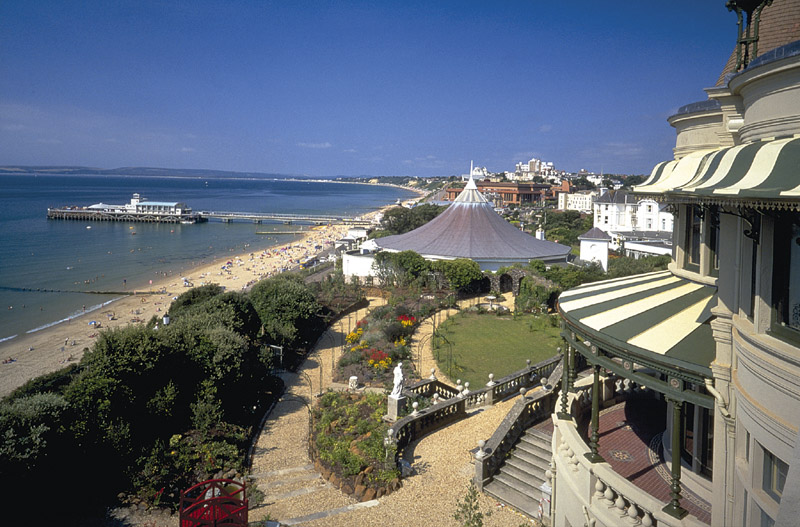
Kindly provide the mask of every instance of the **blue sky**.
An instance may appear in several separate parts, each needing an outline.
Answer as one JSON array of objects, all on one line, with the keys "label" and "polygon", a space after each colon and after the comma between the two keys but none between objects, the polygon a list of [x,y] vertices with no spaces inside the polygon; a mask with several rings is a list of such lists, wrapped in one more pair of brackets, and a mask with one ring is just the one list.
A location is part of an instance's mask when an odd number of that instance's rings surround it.
[{"label": "blue sky", "polygon": [[174,167],[318,175],[448,175],[465,173],[471,160],[494,171],[513,170],[514,164],[534,156],[554,162],[559,169],[648,174],[656,163],[671,157],[675,133],[665,119],[684,104],[706,99],[702,88],[713,85],[735,43],[736,16],[726,10],[724,0],[559,1],[305,1],[3,0],[0,4],[0,164]]}]

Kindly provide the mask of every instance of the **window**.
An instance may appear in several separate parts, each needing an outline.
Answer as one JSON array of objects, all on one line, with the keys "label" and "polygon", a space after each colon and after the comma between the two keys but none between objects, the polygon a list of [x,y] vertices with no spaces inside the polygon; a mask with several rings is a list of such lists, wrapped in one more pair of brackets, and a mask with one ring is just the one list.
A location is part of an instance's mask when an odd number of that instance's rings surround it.
[{"label": "window", "polygon": [[775,227],[773,261],[772,303],[773,310],[773,319],[772,330],[781,335],[800,338],[800,213],[785,213],[779,215],[775,220]]},{"label": "window", "polygon": [[764,449],[762,488],[767,494],[778,502],[780,502],[785,484],[788,471],[788,465],[768,450]]},{"label": "window", "polygon": [[714,276],[718,276],[719,272],[719,226],[719,208],[717,205],[709,207],[709,239],[708,244],[710,252],[709,273]]},{"label": "window", "polygon": [[761,509],[760,520],[760,527],[774,527],[775,523],[775,521],[768,515],[762,510]]},{"label": "window", "polygon": [[686,242],[685,249],[684,268],[691,271],[700,272],[701,225],[702,227],[702,213],[700,207],[696,205],[689,205],[687,208],[687,214],[685,238]]}]

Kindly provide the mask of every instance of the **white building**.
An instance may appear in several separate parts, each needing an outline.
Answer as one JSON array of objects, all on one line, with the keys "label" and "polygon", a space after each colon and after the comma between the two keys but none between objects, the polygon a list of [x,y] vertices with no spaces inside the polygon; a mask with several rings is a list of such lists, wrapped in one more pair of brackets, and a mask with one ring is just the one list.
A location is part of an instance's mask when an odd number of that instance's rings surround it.
[{"label": "white building", "polygon": [[608,256],[609,244],[611,237],[601,230],[593,226],[589,231],[578,237],[580,244],[580,260],[587,262],[597,262],[602,267],[604,271],[608,272]]},{"label": "white building", "polygon": [[580,192],[568,193],[562,192],[558,194],[558,210],[573,210],[585,213],[592,213],[594,201],[599,194],[597,191],[578,191]]},{"label": "white building", "polygon": [[593,204],[594,220],[593,225],[611,235],[612,239],[611,248],[617,250],[624,239],[663,239],[658,233],[673,233],[673,216],[666,203],[660,203],[649,197],[641,197],[622,191],[607,191],[601,188],[601,195],[596,197]]},{"label": "white building", "polygon": [[[800,171],[800,33],[785,30],[800,27],[800,0],[762,1],[760,54],[738,73],[729,63],[716,86],[706,89],[708,100],[683,107],[668,120],[677,131],[675,159],[658,164],[625,204],[669,203],[675,210],[673,259],[668,270],[582,285],[562,293],[558,302],[565,342],[563,389],[553,419],[552,455],[553,495],[552,523],[555,527],[645,525],[664,527],[734,526],[794,527],[800,514],[800,245]],[[648,415],[656,434],[646,445],[651,467],[664,468],[648,485],[631,481],[646,470],[625,472],[636,457],[634,446],[613,441],[613,433],[637,426],[636,419]],[[630,220],[614,220],[612,203],[601,204],[596,218],[606,225]],[[636,410],[624,414],[616,408],[635,404]],[[660,228],[660,216],[649,217]]]}]

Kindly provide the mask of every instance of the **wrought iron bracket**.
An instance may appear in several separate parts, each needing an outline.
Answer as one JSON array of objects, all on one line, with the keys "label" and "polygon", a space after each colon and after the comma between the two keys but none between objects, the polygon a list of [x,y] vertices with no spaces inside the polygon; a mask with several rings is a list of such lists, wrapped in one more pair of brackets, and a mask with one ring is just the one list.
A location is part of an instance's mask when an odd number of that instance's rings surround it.
[{"label": "wrought iron bracket", "polygon": [[[759,37],[759,28],[761,12],[766,7],[771,5],[774,0],[730,0],[725,4],[729,11],[735,11],[737,15],[737,30],[738,34],[736,52],[737,59],[735,69],[737,72],[747,67],[750,60],[757,57],[757,48]],[[747,15],[743,25],[743,13]]]},{"label": "wrought iron bracket", "polygon": [[757,244],[759,243],[760,233],[760,218],[763,214],[763,212],[750,208],[737,207],[736,211],[727,209],[720,207],[719,212],[721,213],[733,215],[743,219],[750,225],[750,229],[745,229],[742,234],[751,239]]}]

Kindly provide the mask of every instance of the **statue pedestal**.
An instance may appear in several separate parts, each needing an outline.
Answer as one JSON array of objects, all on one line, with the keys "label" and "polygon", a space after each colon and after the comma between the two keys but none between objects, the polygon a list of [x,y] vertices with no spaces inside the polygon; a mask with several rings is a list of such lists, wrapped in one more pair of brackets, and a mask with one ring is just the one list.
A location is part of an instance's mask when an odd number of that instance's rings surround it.
[{"label": "statue pedestal", "polygon": [[396,421],[401,411],[403,411],[406,407],[407,401],[407,397],[403,396],[398,397],[388,396],[388,405],[387,418],[392,421]]}]

